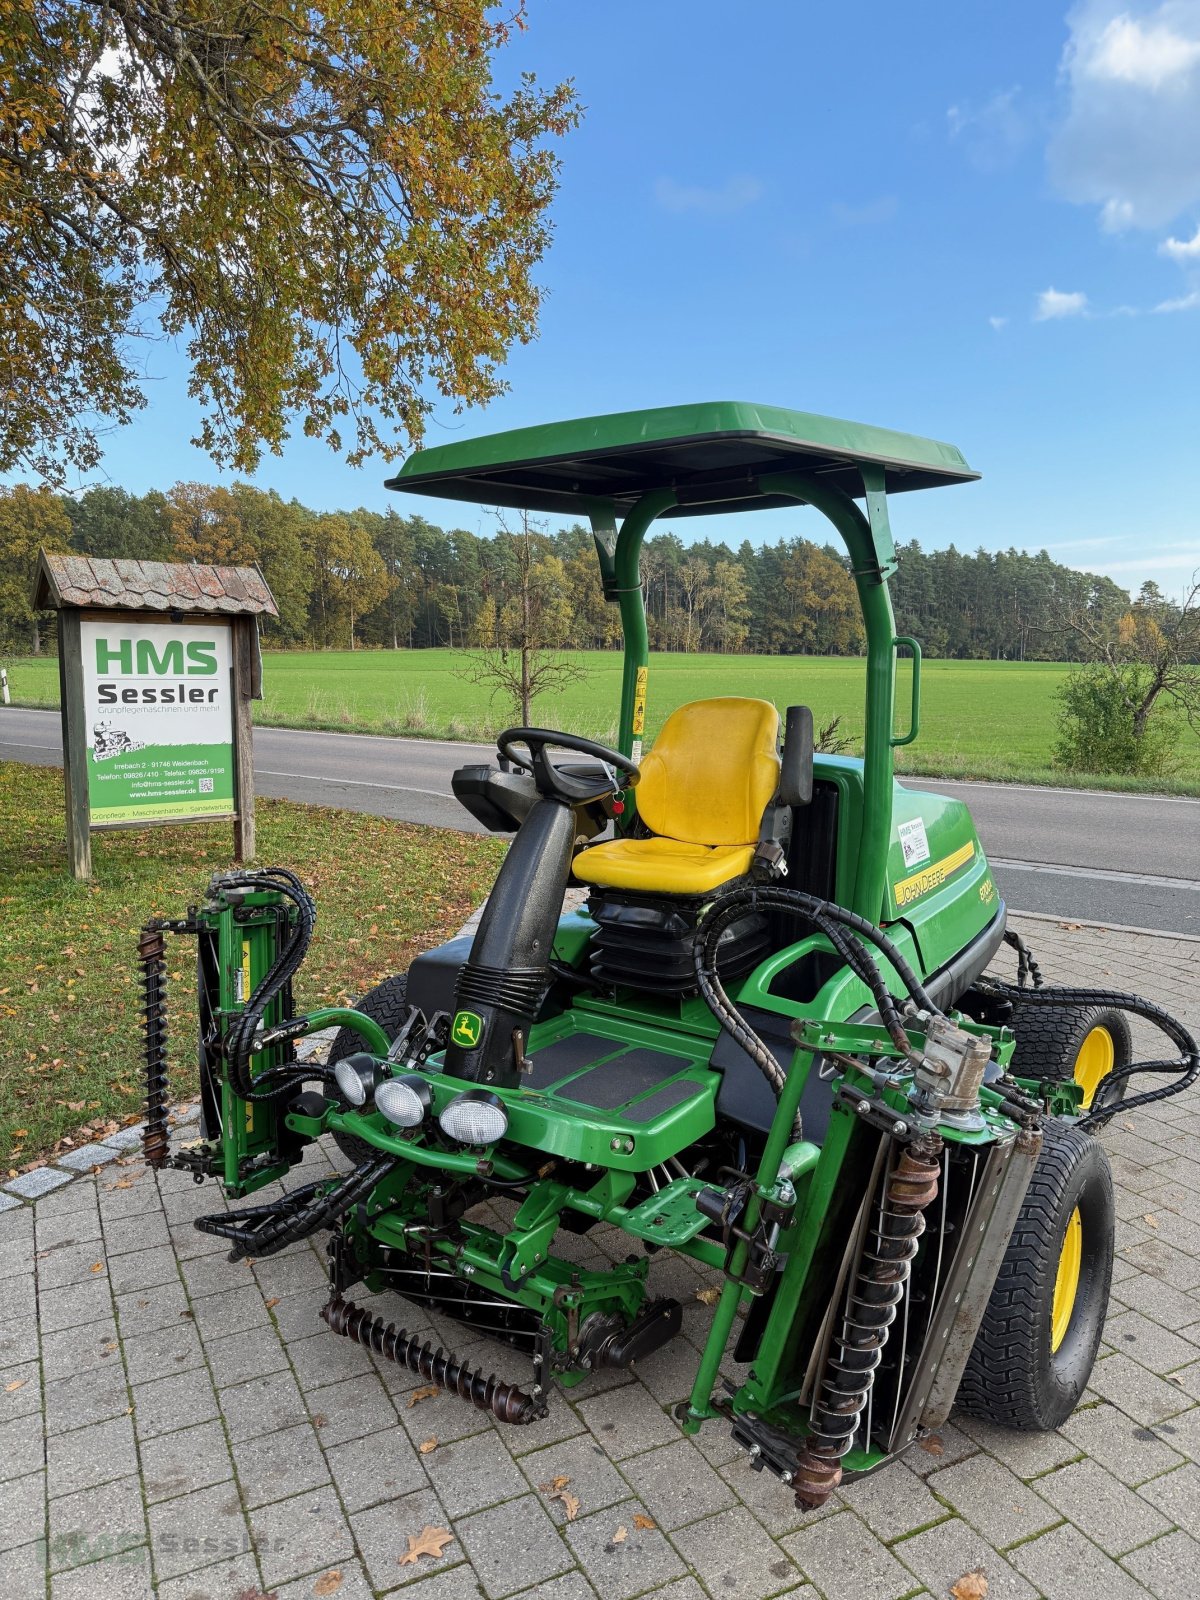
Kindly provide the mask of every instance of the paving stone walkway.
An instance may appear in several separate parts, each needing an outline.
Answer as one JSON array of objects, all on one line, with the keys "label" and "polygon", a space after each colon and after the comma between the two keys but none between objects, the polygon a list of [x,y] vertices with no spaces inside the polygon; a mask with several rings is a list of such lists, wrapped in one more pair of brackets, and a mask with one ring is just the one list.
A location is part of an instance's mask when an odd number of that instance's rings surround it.
[{"label": "paving stone walkway", "polygon": [[[946,1595],[963,1573],[982,1568],[991,1600],[1175,1597],[1192,1592],[1200,1559],[1200,1097],[1195,1094],[1117,1120],[1104,1135],[1118,1177],[1118,1255],[1112,1308],[1091,1391],[1059,1434],[1020,1436],[955,1417],[935,1444],[845,1488],[822,1514],[801,1515],[776,1479],[754,1474],[718,1423],[692,1441],[680,1435],[669,1406],[686,1394],[710,1312],[695,1296],[709,1279],[685,1260],[658,1258],[654,1281],[686,1303],[684,1335],[637,1372],[592,1378],[531,1429],[508,1430],[447,1396],[419,1398],[420,1382],[329,1333],[316,1317],[325,1296],[320,1240],[251,1265],[227,1263],[223,1243],[195,1232],[191,1219],[222,1204],[214,1186],[144,1171],[135,1153],[107,1145],[79,1154],[86,1171],[36,1199],[0,1197],[0,1600],[248,1600],[403,1593],[406,1600],[627,1600],[649,1593],[671,1600],[758,1600],[787,1593],[853,1600]],[[1200,943],[1015,918],[1052,982],[1102,983],[1143,992],[1200,1026]],[[441,1556],[399,1565],[409,1536],[432,1524],[453,1533]],[[580,1242],[581,1262],[625,1255],[627,1241],[593,1232]],[[391,1300],[386,1311],[461,1350],[461,1329],[442,1330]],[[574,1521],[545,1487],[562,1476],[580,1503]],[[309,1154],[302,1179],[313,1177],[323,1158]],[[494,1363],[493,1346],[462,1352]]]}]

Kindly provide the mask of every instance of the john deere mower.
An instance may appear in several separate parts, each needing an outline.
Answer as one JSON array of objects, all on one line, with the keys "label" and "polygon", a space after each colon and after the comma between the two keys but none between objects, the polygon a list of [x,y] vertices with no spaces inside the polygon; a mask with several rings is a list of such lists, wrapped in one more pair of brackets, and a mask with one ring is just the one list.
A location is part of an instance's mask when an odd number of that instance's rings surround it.
[{"label": "john deere mower", "polygon": [[[295,1010],[292,986],[313,932],[314,902],[287,869],[219,875],[183,920],[150,922],[142,933],[150,1165],[183,1164],[240,1199],[286,1175],[313,1141],[332,1134],[351,1168],[195,1224],[230,1241],[231,1257],[261,1257],[328,1229],[328,1327],[517,1427],[545,1416],[553,1393],[603,1369],[632,1368],[681,1332],[682,1304],[655,1288],[663,1252],[680,1252],[720,1274],[722,1285],[679,1424],[686,1433],[718,1421],[805,1506],[821,1505],[846,1472],[867,1471],[945,1420],[953,1404],[1010,1428],[1053,1429],[1073,1410],[1093,1367],[1109,1293],[1114,1231],[1110,1164],[1094,1136],[1140,1072],[1160,1075],[1128,1108],[1177,1092],[1200,1077],[1196,1043],[1166,1012],[1130,995],[1046,986],[1006,914],[966,806],[895,782],[892,752],[918,737],[921,650],[894,632],[889,495],[974,479],[956,448],[917,437],[769,407],[716,403],[584,419],[430,448],[411,456],[389,487],[409,493],[590,519],[605,596],[620,609],[625,664],[615,748],[546,727],[501,732],[495,763],[460,767],[453,792],[479,824],[512,838],[476,932],[430,950],[348,1009]],[[639,549],[654,518],[803,504],[822,512],[845,543],[866,629],[865,757],[816,754],[806,706],[722,696],[678,707],[643,749],[650,685]],[[166,1133],[165,934],[185,932],[198,940],[202,1140],[172,1156]],[[511,1382],[479,1370],[353,1301],[357,1284],[462,1324],[464,1340],[494,1335],[522,1368]],[[611,1266],[581,1268],[568,1240],[604,1223],[626,1237]],[[1167,1060],[1132,1062],[1128,1014],[1160,1028],[1174,1052]],[[297,1060],[297,1041],[337,1023],[329,1065]],[[1018,950],[1015,984],[986,972],[1005,939]],[[911,698],[896,731],[897,657],[910,656]],[[586,902],[564,915],[564,890],[584,887]]]}]

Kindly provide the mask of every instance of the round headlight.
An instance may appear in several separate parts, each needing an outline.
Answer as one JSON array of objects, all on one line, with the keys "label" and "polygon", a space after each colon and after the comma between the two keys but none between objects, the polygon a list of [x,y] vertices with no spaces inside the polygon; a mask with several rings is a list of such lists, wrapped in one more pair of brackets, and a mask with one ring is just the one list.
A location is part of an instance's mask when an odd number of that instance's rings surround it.
[{"label": "round headlight", "polygon": [[490,1145],[502,1138],[507,1131],[508,1121],[503,1103],[498,1096],[483,1090],[473,1090],[456,1097],[443,1108],[438,1117],[441,1128],[451,1138],[466,1145]]},{"label": "round headlight", "polygon": [[339,1093],[346,1104],[355,1109],[365,1106],[373,1093],[377,1079],[378,1065],[374,1058],[365,1052],[359,1052],[344,1058],[334,1065],[334,1075]]},{"label": "round headlight", "polygon": [[390,1122],[402,1128],[414,1128],[422,1122],[430,1106],[430,1090],[427,1081],[415,1075],[409,1075],[390,1079],[380,1085],[375,1094],[375,1108]]}]

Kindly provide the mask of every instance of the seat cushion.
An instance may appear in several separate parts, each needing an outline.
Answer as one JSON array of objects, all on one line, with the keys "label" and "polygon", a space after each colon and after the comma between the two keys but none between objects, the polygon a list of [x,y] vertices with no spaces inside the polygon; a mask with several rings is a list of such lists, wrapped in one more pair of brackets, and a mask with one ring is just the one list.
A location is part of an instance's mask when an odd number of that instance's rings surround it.
[{"label": "seat cushion", "polygon": [[696,844],[714,846],[755,844],[764,812],[778,787],[780,768],[778,752],[779,714],[769,701],[739,697],[720,697],[682,705],[669,715],[643,762],[636,797],[638,815],[651,833]]},{"label": "seat cushion", "polygon": [[702,894],[750,871],[754,850],[753,844],[710,847],[662,837],[616,840],[583,850],[574,860],[573,869],[576,879],[602,887],[668,894]]}]

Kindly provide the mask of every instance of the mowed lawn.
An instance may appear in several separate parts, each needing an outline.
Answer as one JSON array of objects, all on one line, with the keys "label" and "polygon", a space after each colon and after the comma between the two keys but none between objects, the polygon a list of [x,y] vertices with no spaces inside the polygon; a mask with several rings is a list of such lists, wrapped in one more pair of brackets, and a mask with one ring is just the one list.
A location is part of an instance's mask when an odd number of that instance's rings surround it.
[{"label": "mowed lawn", "polygon": [[[514,719],[510,707],[467,678],[472,653],[464,651],[269,652],[264,659],[264,701],[254,709],[262,724],[485,740]],[[920,736],[914,745],[897,752],[898,767],[909,772],[1064,782],[1052,765],[1057,709],[1055,690],[1072,668],[1061,664],[929,660],[923,664]],[[811,705],[819,727],[840,717],[839,734],[860,750],[863,727],[864,662],[859,658],[733,656],[652,654],[646,729],[652,737],[669,711],[688,700],[721,694],[757,695],[783,706],[799,702]],[[622,662],[618,652],[575,652],[566,657],[586,675],[535,702],[538,722],[605,740],[615,737]],[[58,671],[52,659],[8,661],[14,703],[56,705]],[[1193,792],[1200,788],[1200,740],[1184,729],[1179,742],[1179,768],[1169,788]],[[907,728],[910,668],[902,661],[899,671],[897,730]]]}]

